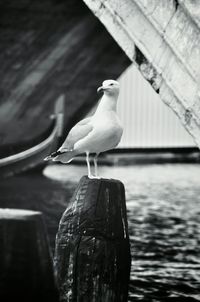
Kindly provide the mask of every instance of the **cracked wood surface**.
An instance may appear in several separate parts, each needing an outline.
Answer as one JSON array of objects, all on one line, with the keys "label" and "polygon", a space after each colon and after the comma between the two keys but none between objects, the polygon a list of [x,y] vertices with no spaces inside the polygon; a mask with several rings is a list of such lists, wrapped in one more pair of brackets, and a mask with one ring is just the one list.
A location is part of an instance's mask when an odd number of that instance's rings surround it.
[{"label": "cracked wood surface", "polygon": [[112,179],[90,179],[86,176],[83,176],[80,181],[68,206],[61,219],[56,239],[55,255],[54,262],[60,296],[60,301],[81,301],[112,302],[116,301],[123,302],[127,302],[131,260],[125,198],[124,186],[120,181]]},{"label": "cracked wood surface", "polygon": [[167,1],[163,0],[159,1],[155,0],[108,0],[104,1],[98,0],[83,0],[104,25],[128,56],[136,65],[146,79],[159,94],[162,100],[170,106],[178,116],[185,127],[193,137],[197,145],[200,147],[200,44],[200,21],[199,17],[200,7],[199,1],[185,0],[171,0]]}]

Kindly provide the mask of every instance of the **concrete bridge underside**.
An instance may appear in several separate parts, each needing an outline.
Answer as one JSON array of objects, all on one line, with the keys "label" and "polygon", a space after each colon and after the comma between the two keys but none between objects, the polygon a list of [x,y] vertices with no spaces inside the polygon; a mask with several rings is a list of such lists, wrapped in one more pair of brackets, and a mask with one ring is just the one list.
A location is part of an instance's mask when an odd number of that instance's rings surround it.
[{"label": "concrete bridge underside", "polygon": [[125,0],[83,0],[104,25],[124,51],[132,62],[136,64],[140,71],[146,79],[159,94],[162,100],[170,106],[178,116],[185,127],[193,137],[197,145],[200,147],[200,1],[196,0]]},{"label": "concrete bridge underside", "polygon": [[61,94],[65,94],[65,134],[95,103],[99,97],[96,93],[96,89],[105,78],[117,78],[131,62],[101,23],[92,13],[84,3],[78,0],[62,0],[58,1],[52,0],[20,0],[16,1],[8,0],[0,2],[0,61],[1,65],[0,74],[0,135],[1,145],[0,152],[2,156],[8,155],[27,148],[38,142],[47,135],[51,122],[49,118],[54,109],[54,102]]}]

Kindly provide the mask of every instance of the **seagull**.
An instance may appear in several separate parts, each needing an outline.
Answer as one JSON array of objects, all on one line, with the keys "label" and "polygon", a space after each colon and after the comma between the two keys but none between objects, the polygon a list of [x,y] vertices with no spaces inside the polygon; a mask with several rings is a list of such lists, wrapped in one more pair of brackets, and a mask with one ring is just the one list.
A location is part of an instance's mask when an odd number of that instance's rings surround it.
[{"label": "seagull", "polygon": [[[116,113],[117,101],[119,94],[119,83],[114,80],[105,80],[102,84],[102,86],[97,89],[97,93],[103,92],[103,95],[99,102],[99,103],[95,112],[92,116],[86,118],[77,123],[70,131],[64,142],[60,148],[55,152],[45,158],[47,160],[58,161],[64,163],[70,163],[74,158],[76,156],[83,153],[86,153],[86,159],[88,171],[88,178],[99,178],[98,173],[97,159],[99,154],[114,148],[119,144],[123,131],[121,123]],[[91,170],[89,157],[90,153],[95,153],[94,160],[94,165],[95,175],[92,175]]]}]

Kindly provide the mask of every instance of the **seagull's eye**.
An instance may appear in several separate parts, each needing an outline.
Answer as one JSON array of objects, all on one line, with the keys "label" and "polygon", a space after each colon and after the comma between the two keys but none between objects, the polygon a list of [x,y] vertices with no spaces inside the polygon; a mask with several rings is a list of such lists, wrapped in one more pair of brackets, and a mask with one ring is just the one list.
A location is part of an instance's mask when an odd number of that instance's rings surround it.
[{"label": "seagull's eye", "polygon": [[113,86],[115,84],[111,83],[110,86]]}]

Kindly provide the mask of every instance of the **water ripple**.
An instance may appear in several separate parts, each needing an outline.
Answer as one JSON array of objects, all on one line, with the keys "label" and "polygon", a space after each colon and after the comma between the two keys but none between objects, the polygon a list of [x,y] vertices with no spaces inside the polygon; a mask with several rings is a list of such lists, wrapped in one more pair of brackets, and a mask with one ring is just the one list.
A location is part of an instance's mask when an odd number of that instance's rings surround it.
[{"label": "water ripple", "polygon": [[[103,177],[119,178],[125,184],[129,227],[131,245],[132,261],[129,301],[156,302],[167,301],[171,302],[200,301],[200,187],[199,183],[200,177],[200,166],[191,164],[187,165],[158,165],[119,167],[101,167],[100,172]],[[71,166],[50,166],[45,170],[45,174],[48,178],[30,174],[23,175],[1,182],[1,194],[0,199],[1,207],[14,207],[41,210],[44,214],[50,237],[51,246],[53,247],[59,220],[81,176],[86,173],[86,167]]]}]

